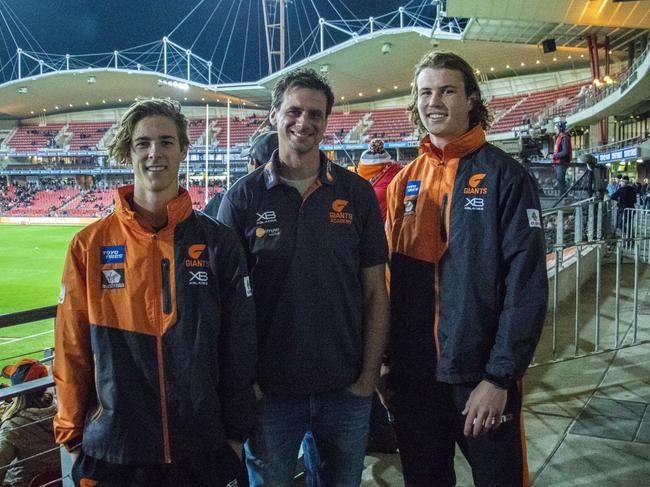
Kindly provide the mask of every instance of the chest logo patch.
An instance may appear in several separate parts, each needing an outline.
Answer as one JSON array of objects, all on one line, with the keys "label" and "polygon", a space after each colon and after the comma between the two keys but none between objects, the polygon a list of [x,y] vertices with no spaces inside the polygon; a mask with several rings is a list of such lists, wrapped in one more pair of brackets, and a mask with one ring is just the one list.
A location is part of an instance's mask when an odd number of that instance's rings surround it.
[{"label": "chest logo patch", "polygon": [[101,278],[102,280],[102,289],[112,289],[125,288],[124,268],[120,269],[108,269],[102,270]]},{"label": "chest logo patch", "polygon": [[465,198],[465,202],[464,209],[472,211],[483,211],[485,206],[485,202],[483,198],[473,197],[471,198]]},{"label": "chest logo patch", "polygon": [[403,204],[404,204],[404,216],[415,214],[415,210],[417,202],[417,200],[421,185],[421,180],[409,180],[406,185]]},{"label": "chest logo patch", "polygon": [[257,227],[255,230],[255,235],[257,238],[261,238],[266,236],[269,237],[276,237],[280,235],[280,228],[268,228],[268,229],[261,227]]},{"label": "chest logo patch", "polygon": [[481,182],[483,181],[486,176],[486,173],[478,173],[471,176],[468,181],[468,186],[463,189],[464,194],[469,195],[488,195],[488,187],[480,187]]},{"label": "chest logo patch", "polygon": [[344,212],[350,201],[341,199],[337,199],[332,202],[332,210],[329,214],[331,223],[340,224],[351,224],[353,220],[353,214],[350,212]]},{"label": "chest logo patch", "polygon": [[264,224],[273,223],[277,221],[277,216],[275,212],[276,211],[270,210],[269,211],[265,211],[261,213],[256,213],[257,218],[256,223],[257,225]]},{"label": "chest logo patch", "polygon": [[420,180],[411,180],[407,182],[405,190],[405,199],[413,199],[417,198],[420,190],[421,182]]},{"label": "chest logo patch", "polygon": [[193,244],[188,247],[188,257],[185,261],[185,266],[189,268],[195,268],[199,267],[202,268],[209,267],[209,260],[205,258],[204,253],[206,246],[205,244]]},{"label": "chest logo patch", "polygon": [[101,264],[116,264],[125,262],[125,245],[114,245],[110,246],[101,246]]}]

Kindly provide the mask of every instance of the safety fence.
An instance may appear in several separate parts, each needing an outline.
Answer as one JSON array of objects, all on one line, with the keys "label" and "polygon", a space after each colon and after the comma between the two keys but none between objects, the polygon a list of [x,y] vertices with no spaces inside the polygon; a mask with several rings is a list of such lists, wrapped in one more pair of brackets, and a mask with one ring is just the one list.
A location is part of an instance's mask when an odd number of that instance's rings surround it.
[{"label": "safety fence", "polygon": [[598,201],[592,198],[569,206],[543,212],[547,250],[547,266],[549,277],[549,305],[545,327],[536,354],[534,365],[573,359],[596,353],[611,351],[648,342],[650,337],[650,269],[647,265],[650,255],[650,210],[627,210],[619,217],[616,205],[610,201]]}]

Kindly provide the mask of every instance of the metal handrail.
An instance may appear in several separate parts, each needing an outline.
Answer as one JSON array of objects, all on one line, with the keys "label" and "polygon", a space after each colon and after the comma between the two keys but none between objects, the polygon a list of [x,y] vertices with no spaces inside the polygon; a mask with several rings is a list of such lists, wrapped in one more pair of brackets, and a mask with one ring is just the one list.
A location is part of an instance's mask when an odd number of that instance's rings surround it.
[{"label": "metal handrail", "polygon": [[44,307],[6,314],[0,315],[0,328],[3,328],[15,325],[23,324],[55,317],[56,313],[57,305]]}]

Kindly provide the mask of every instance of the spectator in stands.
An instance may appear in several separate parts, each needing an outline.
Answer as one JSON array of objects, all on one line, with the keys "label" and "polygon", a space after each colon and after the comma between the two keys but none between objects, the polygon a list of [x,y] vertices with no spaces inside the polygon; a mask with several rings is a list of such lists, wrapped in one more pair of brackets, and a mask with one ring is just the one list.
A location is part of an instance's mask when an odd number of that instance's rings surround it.
[{"label": "spectator in stands", "polygon": [[279,147],[269,164],[236,182],[223,199],[219,211],[219,219],[233,228],[245,244],[256,294],[258,333],[260,341],[258,380],[263,395],[257,407],[257,424],[245,446],[251,485],[281,487],[292,485],[299,447],[305,433],[311,429],[320,454],[320,477],[324,485],[357,487],[361,480],[372,396],[379,370],[387,329],[388,313],[384,269],[386,258],[385,238],[378,204],[369,184],[360,177],[328,160],[319,148],[334,101],[334,96],[328,83],[312,69],[293,70],[279,81],[272,93],[270,120],[278,131]]},{"label": "spectator in stands", "polygon": [[553,155],[552,153],[552,165],[553,163],[558,189],[561,196],[566,190],[566,175],[567,169],[572,159],[572,152],[571,139],[569,135],[566,131],[566,121],[558,121],[555,125],[556,136]]},{"label": "spectator in stands", "polygon": [[611,178],[609,183],[607,187],[608,196],[611,198],[611,197],[616,191],[619,188],[620,184],[620,179],[614,177],[612,178]]},{"label": "spectator in stands", "polygon": [[587,171],[588,171],[588,197],[596,196],[597,201],[601,201],[604,199],[604,195],[607,190],[606,182],[607,178],[607,169],[603,166],[598,166],[596,158],[591,154],[584,154],[580,156],[580,162],[584,163]]},{"label": "spectator in stands", "polygon": [[[32,479],[40,473],[60,470],[59,451],[54,441],[52,426],[52,418],[56,412],[56,404],[51,393],[42,388],[13,397],[1,415],[0,438],[0,485],[8,485],[14,487],[29,487]],[[48,376],[47,367],[33,359],[25,358],[14,365],[6,366],[2,372],[2,376],[11,379],[12,386],[18,385]]]},{"label": "spectator in stands", "polygon": [[54,373],[60,407],[54,423],[56,440],[77,457],[71,474],[76,485],[110,485],[203,486],[233,486],[242,471],[242,445],[254,421],[255,397],[253,387],[256,358],[256,337],[252,293],[241,243],[231,230],[192,209],[191,197],[178,183],[179,166],[188,151],[187,123],[176,101],[146,98],[133,104],[123,116],[117,133],[109,147],[109,155],[120,163],[132,163],[135,185],[117,189],[116,212],[78,232],[70,245],[64,269],[55,330],[56,355]]},{"label": "spectator in stands", "polygon": [[372,139],[369,143],[368,149],[361,154],[357,170],[358,174],[370,182],[374,190],[380,206],[382,217],[385,221],[386,215],[386,190],[389,184],[402,167],[393,161],[391,156],[384,148],[384,142],[380,139]]},{"label": "spectator in stands", "polygon": [[391,337],[388,349],[385,397],[392,408],[406,486],[455,486],[454,451],[457,442],[471,466],[475,483],[480,486],[521,487],[527,477],[523,430],[521,381],[535,350],[544,322],[547,304],[547,274],[540,204],[532,179],[521,164],[485,140],[485,133],[490,119],[473,68],[455,53],[433,52],[426,55],[416,67],[409,112],[424,136],[420,146],[421,155],[399,172],[388,188],[387,232],[390,256]]},{"label": "spectator in stands", "polygon": [[641,202],[643,209],[650,209],[650,185],[649,180],[647,177],[643,179],[643,183],[641,189],[642,200]]},{"label": "spectator in stands", "polygon": [[633,186],[629,184],[629,178],[626,174],[621,180],[620,187],[611,195],[611,199],[618,203],[617,212],[617,227],[619,230],[623,230],[623,221],[625,209],[634,208],[636,204],[636,200],[637,196],[636,191]]}]

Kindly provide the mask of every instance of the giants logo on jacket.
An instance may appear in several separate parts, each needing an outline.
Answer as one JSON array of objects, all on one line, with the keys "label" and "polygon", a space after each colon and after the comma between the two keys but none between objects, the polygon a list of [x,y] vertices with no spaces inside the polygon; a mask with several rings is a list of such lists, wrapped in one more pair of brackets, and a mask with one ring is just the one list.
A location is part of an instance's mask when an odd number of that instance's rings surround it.
[{"label": "giants logo on jacket", "polygon": [[185,261],[185,266],[189,268],[204,268],[209,266],[209,262],[203,254],[206,247],[206,244],[193,244],[188,247],[188,257]]},{"label": "giants logo on jacket", "polygon": [[478,187],[486,176],[485,172],[472,175],[469,179],[468,184],[469,187],[465,187],[462,192],[467,195],[488,195],[488,187]]},{"label": "giants logo on jacket", "polygon": [[349,203],[349,200],[337,199],[332,202],[332,210],[329,214],[331,223],[344,224],[351,224],[353,219],[353,214],[349,212],[344,211]]}]

